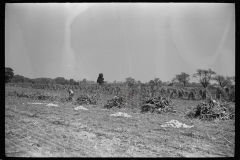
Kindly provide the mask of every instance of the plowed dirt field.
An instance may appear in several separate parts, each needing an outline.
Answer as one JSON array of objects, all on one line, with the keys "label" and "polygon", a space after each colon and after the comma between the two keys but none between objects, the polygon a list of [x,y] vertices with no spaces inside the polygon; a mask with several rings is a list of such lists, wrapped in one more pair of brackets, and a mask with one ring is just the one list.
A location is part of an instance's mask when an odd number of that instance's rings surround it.
[{"label": "plowed dirt field", "polygon": [[[74,110],[75,105],[69,103],[65,103],[35,100],[5,95],[5,155],[8,157],[233,157],[235,148],[235,120],[219,121],[201,121],[197,119],[186,119],[185,116],[186,111],[197,105],[199,101],[173,100],[176,105],[176,113],[155,114],[149,113],[143,114],[139,111],[135,111],[128,109],[105,109],[101,106],[82,105],[89,110]],[[185,128],[161,127],[161,125],[173,119],[185,124],[195,126],[191,128]],[[118,112],[124,112],[132,117],[115,117],[110,115]],[[53,103],[59,106],[45,106],[49,103]]]}]

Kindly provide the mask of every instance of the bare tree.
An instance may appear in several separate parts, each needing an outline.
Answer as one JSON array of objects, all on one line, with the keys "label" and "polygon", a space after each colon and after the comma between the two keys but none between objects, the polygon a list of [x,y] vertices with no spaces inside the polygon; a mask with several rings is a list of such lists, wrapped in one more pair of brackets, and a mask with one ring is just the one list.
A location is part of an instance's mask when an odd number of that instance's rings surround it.
[{"label": "bare tree", "polygon": [[225,77],[221,75],[215,75],[217,76],[213,77],[213,81],[214,79],[223,90],[225,88],[223,87],[227,87],[226,86],[231,84],[231,77]]},{"label": "bare tree", "polygon": [[182,74],[176,75],[175,79],[179,82],[185,87],[186,87],[186,86],[190,79],[190,77],[189,79],[190,75],[184,72],[180,73]]},{"label": "bare tree", "polygon": [[197,79],[202,85],[204,88],[207,88],[209,85],[211,78],[212,80],[212,75],[216,74],[215,72],[210,69],[209,70],[199,69],[198,68],[197,73],[193,74],[193,77]]}]

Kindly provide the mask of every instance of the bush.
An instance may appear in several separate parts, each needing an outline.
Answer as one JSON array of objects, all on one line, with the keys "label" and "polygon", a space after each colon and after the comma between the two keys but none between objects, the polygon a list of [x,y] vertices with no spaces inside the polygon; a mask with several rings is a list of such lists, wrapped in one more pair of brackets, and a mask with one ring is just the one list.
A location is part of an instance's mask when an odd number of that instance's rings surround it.
[{"label": "bush", "polygon": [[229,103],[223,103],[219,101],[214,100],[209,97],[209,98],[204,101],[200,102],[193,110],[186,114],[186,117],[191,118],[198,118],[202,120],[213,120],[217,118],[220,119],[224,120],[227,119],[233,119],[235,116],[234,109],[232,109],[229,105]]},{"label": "bush", "polygon": [[107,109],[111,108],[116,107],[120,108],[125,107],[124,101],[126,100],[122,97],[120,96],[114,96],[114,98],[113,98],[109,100],[108,100],[106,105],[104,105],[104,108],[109,108]]},{"label": "bush", "polygon": [[80,105],[85,104],[90,105],[88,104],[96,105],[98,102],[100,98],[98,94],[92,95],[92,96],[85,94],[83,94],[79,96],[76,100],[75,104],[79,104]]},{"label": "bush", "polygon": [[144,113],[149,111],[153,113],[154,112],[160,113],[165,112],[175,112],[175,110],[173,108],[173,101],[172,103],[171,99],[164,97],[159,96],[157,97],[151,98],[147,98],[144,100],[142,102],[141,112]]}]

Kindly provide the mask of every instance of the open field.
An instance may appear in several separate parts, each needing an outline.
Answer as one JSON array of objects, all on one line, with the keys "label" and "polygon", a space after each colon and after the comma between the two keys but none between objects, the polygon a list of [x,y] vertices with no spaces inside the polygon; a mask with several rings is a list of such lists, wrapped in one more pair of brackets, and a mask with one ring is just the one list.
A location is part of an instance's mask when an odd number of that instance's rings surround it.
[{"label": "open field", "polygon": [[[68,102],[41,100],[34,100],[30,98],[23,98],[15,96],[9,96],[5,94],[5,146],[6,156],[15,157],[233,157],[235,153],[235,120],[226,120],[202,121],[198,119],[187,119],[185,115],[187,111],[197,106],[200,101],[172,99],[176,112],[159,114],[151,113],[141,113],[138,107],[134,109],[126,108],[120,108],[104,109],[102,105],[82,105],[89,110],[74,110],[74,107],[79,106]],[[46,92],[62,96],[67,96],[66,91],[53,91],[5,86],[6,91],[27,92]],[[162,127],[160,126],[171,120],[177,120],[182,123],[195,126],[191,128],[184,128]],[[124,117],[114,117],[109,115],[118,112],[124,112],[131,116],[130,118]],[[102,97],[102,103],[106,103],[106,100],[111,98],[111,95]],[[59,106],[45,106],[49,103],[53,103]],[[30,104],[38,102],[40,104]]]}]

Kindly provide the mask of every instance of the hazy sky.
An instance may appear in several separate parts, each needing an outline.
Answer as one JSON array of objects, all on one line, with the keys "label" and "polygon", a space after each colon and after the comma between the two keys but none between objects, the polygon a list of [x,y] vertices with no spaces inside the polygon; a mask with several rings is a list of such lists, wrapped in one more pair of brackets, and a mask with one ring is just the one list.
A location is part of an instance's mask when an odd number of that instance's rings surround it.
[{"label": "hazy sky", "polygon": [[110,82],[117,81],[124,81],[126,77],[131,77],[142,82],[146,82],[155,78],[159,78],[163,81],[169,81],[177,74],[185,72],[191,75],[191,80],[193,80],[192,75],[198,69],[206,69],[210,68],[218,74],[226,76],[231,76],[235,75],[235,4],[222,3],[122,3],[106,3],[86,4],[82,3],[66,4],[55,3],[29,4],[20,3],[18,4],[6,4],[5,17],[5,66],[10,67],[14,70],[14,74],[19,74],[31,78],[47,77],[51,78],[62,77],[69,79],[79,80],[85,79],[96,81],[99,73],[103,73],[105,80]]}]

